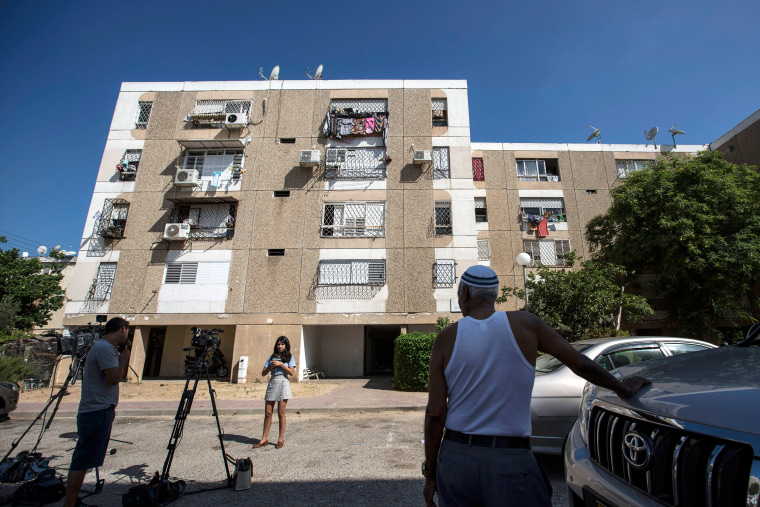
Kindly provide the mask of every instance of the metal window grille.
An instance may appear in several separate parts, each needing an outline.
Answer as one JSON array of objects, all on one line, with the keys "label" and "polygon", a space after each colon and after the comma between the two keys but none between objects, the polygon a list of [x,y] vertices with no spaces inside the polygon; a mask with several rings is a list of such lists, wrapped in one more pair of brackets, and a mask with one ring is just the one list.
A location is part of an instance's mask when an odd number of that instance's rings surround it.
[{"label": "metal window grille", "polygon": [[344,110],[349,109],[356,113],[384,113],[388,111],[387,103],[387,99],[334,99],[331,104],[331,108]]},{"label": "metal window grille", "polygon": [[530,255],[532,260],[532,266],[540,263],[546,266],[562,266],[566,265],[566,261],[558,256],[570,252],[570,244],[569,240],[530,240],[524,242],[524,251]]},{"label": "metal window grille", "polygon": [[192,111],[188,116],[188,120],[192,121],[195,127],[212,127],[220,123],[225,121],[227,114],[233,113],[242,114],[248,117],[251,109],[251,101],[243,100],[204,100],[197,101]]},{"label": "metal window grille", "polygon": [[152,110],[153,101],[138,101],[138,109],[136,122],[135,129],[146,129],[149,122]]},{"label": "metal window grille", "polygon": [[199,204],[195,205],[183,204],[177,205],[171,214],[171,223],[188,223],[191,227],[189,240],[204,240],[220,238],[232,238],[234,234],[234,229],[236,218],[237,203],[222,203],[220,204]]},{"label": "metal window grille", "polygon": [[473,181],[484,181],[484,163],[482,158],[472,158]]},{"label": "metal window grille", "polygon": [[333,261],[320,261],[319,266],[318,285],[385,285],[385,260],[335,260]]},{"label": "metal window grille", "polygon": [[545,160],[516,160],[518,181],[560,181],[557,175],[548,175],[546,169],[546,164]]},{"label": "metal window grille", "polygon": [[433,266],[433,288],[449,288],[454,286],[456,278],[455,273],[455,268],[456,264],[454,260],[445,259],[447,260],[436,260]]},{"label": "metal window grille", "polygon": [[488,221],[487,214],[486,197],[475,197],[474,201],[475,211],[475,219],[477,223],[484,223]]},{"label": "metal window grille", "polygon": [[433,173],[434,179],[450,179],[449,151],[449,147],[433,147]]},{"label": "metal window grille", "polygon": [[445,127],[448,126],[447,103],[447,99],[432,99],[432,126],[441,126]]},{"label": "metal window grille", "polygon": [[168,262],[166,265],[164,284],[195,284],[198,270],[198,262]]},{"label": "metal window grille", "polygon": [[488,239],[482,239],[477,241],[478,259],[480,261],[486,261],[490,260],[490,247]]},{"label": "metal window grille", "polygon": [[624,178],[633,172],[645,169],[652,161],[646,160],[618,160],[616,161],[618,176],[620,178]]},{"label": "metal window grille", "polygon": [[205,151],[188,151],[185,158],[184,165],[184,169],[195,169],[199,171],[201,177],[212,178],[214,173],[230,169],[234,176],[239,175],[242,171],[244,160],[243,150],[209,150]]},{"label": "metal window grille", "polygon": [[95,313],[105,301],[109,300],[114,280],[117,263],[100,263],[96,275],[85,299],[82,309],[82,313]]},{"label": "metal window grille", "polygon": [[99,236],[105,238],[123,238],[129,209],[129,202],[123,199],[116,198],[114,199],[106,199],[98,221],[96,233]]},{"label": "metal window grille", "polygon": [[542,199],[534,198],[520,198],[520,204],[521,210],[524,215],[533,215],[546,216],[549,222],[567,222],[567,217],[563,198],[557,198],[553,199],[547,198]]},{"label": "metal window grille", "polygon": [[437,201],[435,204],[435,235],[452,235],[452,230],[451,203],[447,201]]},{"label": "metal window grille", "polygon": [[385,202],[348,202],[346,203],[324,203],[321,233],[321,237],[385,237]]},{"label": "metal window grille", "polygon": [[327,148],[326,153],[325,179],[386,179],[386,165],[387,153],[384,147],[376,148]]}]

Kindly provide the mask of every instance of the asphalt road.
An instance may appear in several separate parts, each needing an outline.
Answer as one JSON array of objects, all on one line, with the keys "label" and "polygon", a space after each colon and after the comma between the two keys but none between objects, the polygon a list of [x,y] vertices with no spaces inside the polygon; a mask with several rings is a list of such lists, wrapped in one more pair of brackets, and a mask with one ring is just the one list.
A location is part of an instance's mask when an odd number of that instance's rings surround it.
[{"label": "asphalt road", "polygon": [[[385,411],[381,412],[356,412],[288,413],[285,447],[276,450],[273,445],[258,449],[251,449],[261,433],[263,416],[220,416],[226,453],[236,458],[249,457],[253,460],[252,487],[246,491],[236,492],[228,488],[212,491],[200,491],[225,486],[226,474],[214,417],[190,414],[171,466],[171,475],[187,482],[186,495],[172,505],[195,506],[234,504],[254,504],[262,506],[307,505],[343,506],[375,506],[424,505],[422,494],[424,482],[420,473],[420,464],[423,459],[423,411]],[[108,456],[100,472],[106,483],[102,493],[85,500],[89,505],[120,506],[122,494],[135,484],[147,482],[155,471],[162,471],[174,422],[173,417],[117,417],[113,429],[111,447],[116,453]],[[44,436],[39,449],[65,477],[75,443],[76,431],[75,418],[58,417]],[[565,506],[566,501],[561,457],[538,456],[551,478],[554,487],[553,506]],[[24,431],[31,421],[18,419],[0,423],[0,458],[10,449],[12,441]],[[39,432],[39,423],[23,440],[15,451],[27,450],[33,446]],[[92,471],[86,478],[85,489],[94,488],[95,475]],[[1,485],[0,498],[13,492],[16,486]],[[273,444],[277,439],[278,426],[275,418],[269,439]]]}]

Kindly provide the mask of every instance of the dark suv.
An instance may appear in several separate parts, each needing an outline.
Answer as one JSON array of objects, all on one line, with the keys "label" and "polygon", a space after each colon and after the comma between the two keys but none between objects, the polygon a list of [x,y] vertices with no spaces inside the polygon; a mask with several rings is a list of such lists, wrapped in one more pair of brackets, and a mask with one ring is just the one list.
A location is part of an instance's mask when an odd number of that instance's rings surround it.
[{"label": "dark suv", "polygon": [[760,324],[755,324],[742,344],[650,361],[618,370],[621,376],[638,375],[651,379],[653,383],[626,401],[609,390],[586,384],[578,418],[565,447],[565,473],[571,505],[600,507],[631,506],[760,507]]},{"label": "dark suv", "polygon": [[4,381],[0,381],[0,420],[8,418],[10,412],[16,409],[19,397],[19,391],[17,386],[13,383]]}]

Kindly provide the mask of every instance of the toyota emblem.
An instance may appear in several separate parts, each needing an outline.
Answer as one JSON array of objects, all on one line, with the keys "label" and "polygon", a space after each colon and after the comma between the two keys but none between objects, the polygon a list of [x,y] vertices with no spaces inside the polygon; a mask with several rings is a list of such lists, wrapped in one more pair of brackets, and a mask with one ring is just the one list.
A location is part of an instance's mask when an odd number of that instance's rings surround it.
[{"label": "toyota emblem", "polygon": [[637,469],[646,469],[650,465],[652,454],[653,444],[650,438],[634,430],[625,434],[623,441],[623,455],[626,461],[632,466]]}]

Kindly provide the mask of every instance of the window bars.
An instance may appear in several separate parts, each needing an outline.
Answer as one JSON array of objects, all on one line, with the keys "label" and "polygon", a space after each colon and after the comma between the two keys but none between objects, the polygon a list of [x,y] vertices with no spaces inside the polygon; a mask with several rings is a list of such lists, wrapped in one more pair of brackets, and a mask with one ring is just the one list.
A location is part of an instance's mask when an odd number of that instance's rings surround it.
[{"label": "window bars", "polygon": [[387,99],[333,99],[331,103],[331,109],[350,110],[354,113],[384,113],[388,112]]},{"label": "window bars", "polygon": [[114,199],[106,199],[98,221],[96,232],[97,235],[104,238],[123,238],[127,218],[129,209],[129,202],[123,199],[116,198]]},{"label": "window bars", "polygon": [[152,110],[153,101],[138,101],[138,109],[135,127],[137,129],[146,129],[149,122]]},{"label": "window bars", "polygon": [[435,201],[435,235],[452,235],[451,202],[447,201]]},{"label": "window bars", "polygon": [[450,179],[449,151],[449,147],[433,147],[433,175],[434,179]]},{"label": "window bars", "polygon": [[318,285],[385,285],[385,260],[331,260],[329,261],[320,261],[319,266]]},{"label": "window bars", "polygon": [[486,197],[474,197],[475,219],[476,223],[486,223],[488,220],[487,216]]},{"label": "window bars", "polygon": [[185,223],[191,225],[189,240],[211,240],[221,238],[233,238],[237,204],[223,203],[221,204],[180,204],[175,207],[171,216],[171,223]]},{"label": "window bars", "polygon": [[325,178],[330,179],[386,179],[386,148],[327,148],[326,157]]},{"label": "window bars", "polygon": [[616,163],[618,175],[619,178],[624,178],[633,172],[645,169],[651,162],[651,160],[617,160]]},{"label": "window bars", "polygon": [[199,128],[209,128],[214,127],[221,123],[225,122],[227,115],[233,113],[241,114],[248,118],[251,107],[251,101],[245,100],[203,100],[197,101],[191,113],[187,116],[186,121],[192,122],[193,126]]},{"label": "window bars", "polygon": [[199,171],[200,177],[205,178],[213,178],[214,173],[230,169],[233,177],[238,176],[242,173],[242,169],[244,161],[243,150],[210,150],[204,151],[188,150],[184,162],[184,169],[195,169]]},{"label": "window bars", "polygon": [[432,126],[435,127],[437,126],[444,127],[448,126],[447,103],[447,99],[432,99]]},{"label": "window bars", "polygon": [[570,244],[569,240],[527,240],[523,242],[524,247],[524,251],[530,255],[532,260],[532,266],[540,263],[546,266],[566,266],[566,259],[560,258],[560,255],[570,252]]},{"label": "window bars", "polygon": [[454,260],[450,259],[440,260],[439,258],[433,265],[433,288],[450,288],[454,286],[456,278],[455,273],[455,268],[456,264]]},{"label": "window bars", "polygon": [[139,164],[142,150],[140,149],[127,149],[125,152],[120,162],[116,167],[119,172],[120,180],[123,181],[134,181]]},{"label": "window bars", "polygon": [[102,305],[105,301],[109,300],[114,280],[117,263],[100,263],[96,274],[92,284],[85,298],[82,308],[82,313],[95,313]]},{"label": "window bars", "polygon": [[477,244],[478,258],[479,261],[490,261],[490,247],[488,239],[481,239],[477,240]]},{"label": "window bars", "polygon": [[484,163],[482,158],[472,158],[473,181],[484,181]]},{"label": "window bars", "polygon": [[548,222],[567,222],[567,217],[564,205],[564,200],[561,198],[521,198],[520,201],[521,212],[523,213],[523,220],[528,220],[529,216],[547,217]]},{"label": "window bars", "polygon": [[385,202],[347,202],[345,203],[324,203],[321,231],[321,237],[385,237]]}]

